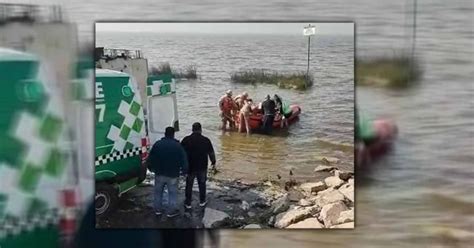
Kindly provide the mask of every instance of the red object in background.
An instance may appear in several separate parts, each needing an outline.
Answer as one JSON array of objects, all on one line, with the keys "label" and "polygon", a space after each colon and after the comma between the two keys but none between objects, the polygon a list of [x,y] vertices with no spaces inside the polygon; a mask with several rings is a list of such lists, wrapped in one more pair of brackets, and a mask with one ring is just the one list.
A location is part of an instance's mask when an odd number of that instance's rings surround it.
[{"label": "red object in background", "polygon": [[59,225],[61,233],[61,239],[62,247],[69,247],[73,239],[76,229],[76,221],[78,205],[77,192],[73,189],[65,189],[61,191],[61,210],[60,214]]},{"label": "red object in background", "polygon": [[[250,117],[249,121],[249,125],[252,130],[258,129],[262,126],[263,122],[263,116],[262,112],[258,113],[253,112]],[[295,120],[296,121],[301,112],[301,108],[297,105],[291,105],[290,107],[292,111],[292,115],[288,118],[288,125],[292,124]],[[282,128],[281,127],[281,115],[276,115],[273,124],[273,128],[278,129]],[[237,115],[236,119],[235,117],[236,122],[236,126],[242,125],[242,131],[246,132],[245,123],[240,121],[240,115]]]},{"label": "red object in background", "polygon": [[394,122],[390,120],[384,119],[380,119],[373,122],[375,133],[376,131],[376,137],[374,141],[367,145],[360,142],[355,145],[357,166],[361,167],[371,163],[376,159],[385,154],[392,148],[393,143],[397,136],[398,132],[398,128]]}]

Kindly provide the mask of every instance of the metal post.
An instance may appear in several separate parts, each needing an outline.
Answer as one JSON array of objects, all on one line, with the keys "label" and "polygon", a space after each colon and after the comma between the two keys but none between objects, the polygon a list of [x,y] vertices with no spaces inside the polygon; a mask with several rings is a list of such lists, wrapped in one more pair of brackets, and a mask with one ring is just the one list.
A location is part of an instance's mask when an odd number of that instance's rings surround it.
[{"label": "metal post", "polygon": [[410,71],[409,79],[407,80],[411,80],[415,77],[414,73],[415,61],[415,57],[416,37],[416,29],[417,21],[416,23],[417,5],[417,0],[413,0],[413,21],[412,34],[412,38],[411,57],[409,63],[409,73]]},{"label": "metal post", "polygon": [[306,36],[308,36],[308,46],[307,63],[307,67],[305,84],[305,88],[307,88],[308,87],[309,77],[310,56],[311,37],[313,35],[315,35],[315,31],[316,31],[315,27],[310,24],[306,27],[304,27],[303,34]]},{"label": "metal post", "polygon": [[416,30],[417,22],[416,18],[417,10],[417,0],[413,0],[413,5],[414,3],[413,10],[413,28],[412,33],[412,49],[411,53],[412,59],[412,63],[414,60],[415,55],[416,37]]},{"label": "metal post", "polygon": [[308,79],[309,77],[309,73],[310,57],[310,40],[311,36],[308,36],[308,48],[307,63],[307,71],[306,75]]}]

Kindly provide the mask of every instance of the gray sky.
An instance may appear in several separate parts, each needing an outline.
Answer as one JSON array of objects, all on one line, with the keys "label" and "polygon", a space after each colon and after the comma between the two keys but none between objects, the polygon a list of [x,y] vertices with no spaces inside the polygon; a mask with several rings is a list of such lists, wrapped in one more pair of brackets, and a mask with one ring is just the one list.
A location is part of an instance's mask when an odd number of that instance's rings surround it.
[{"label": "gray sky", "polygon": [[[302,35],[303,29],[309,23],[96,23],[96,32],[110,31],[125,32],[148,32],[171,33],[194,33],[217,34],[275,34]],[[354,23],[310,23],[316,27],[316,34],[335,34],[354,35]]]}]

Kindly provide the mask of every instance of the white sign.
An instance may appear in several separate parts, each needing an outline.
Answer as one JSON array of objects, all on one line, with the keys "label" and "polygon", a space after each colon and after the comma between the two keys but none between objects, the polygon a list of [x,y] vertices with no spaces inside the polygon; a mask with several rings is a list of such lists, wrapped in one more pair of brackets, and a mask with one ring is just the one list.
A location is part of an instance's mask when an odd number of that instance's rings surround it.
[{"label": "white sign", "polygon": [[303,31],[303,35],[305,36],[309,36],[317,34],[316,33],[316,27],[314,26],[307,26],[309,27],[305,27]]}]

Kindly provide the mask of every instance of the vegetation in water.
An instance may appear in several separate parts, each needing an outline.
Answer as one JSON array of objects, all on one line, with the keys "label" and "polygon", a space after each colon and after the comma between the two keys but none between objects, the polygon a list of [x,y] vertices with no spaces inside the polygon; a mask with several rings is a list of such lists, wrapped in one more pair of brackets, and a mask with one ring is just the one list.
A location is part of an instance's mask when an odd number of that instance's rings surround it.
[{"label": "vegetation in water", "polygon": [[231,74],[231,82],[235,83],[252,84],[271,84],[276,85],[281,88],[303,90],[307,89],[313,85],[314,79],[312,75],[307,76],[304,72],[286,73],[282,73],[260,69],[253,69],[251,70],[247,70],[235,72]]},{"label": "vegetation in water", "polygon": [[356,58],[356,68],[355,73],[357,85],[366,85],[399,88],[404,88],[410,86],[420,78],[422,73],[419,61],[407,55],[400,55],[396,56],[383,56],[371,58]]},{"label": "vegetation in water", "polygon": [[169,63],[163,63],[157,66],[152,66],[150,69],[150,74],[155,75],[167,74],[171,74],[172,72],[172,71],[171,67]]},{"label": "vegetation in water", "polygon": [[154,75],[167,74],[173,74],[174,77],[180,79],[196,79],[198,78],[196,66],[192,65],[188,65],[183,69],[178,69],[172,68],[170,64],[168,63],[163,63],[159,65],[151,67],[150,70],[150,74]]}]

